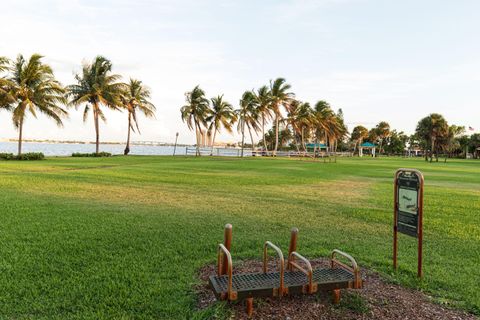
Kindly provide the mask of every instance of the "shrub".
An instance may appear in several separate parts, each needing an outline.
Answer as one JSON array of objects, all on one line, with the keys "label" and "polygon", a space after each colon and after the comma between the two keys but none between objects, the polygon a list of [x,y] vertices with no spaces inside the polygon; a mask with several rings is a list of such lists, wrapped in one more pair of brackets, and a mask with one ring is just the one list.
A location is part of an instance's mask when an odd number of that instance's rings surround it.
[{"label": "shrub", "polygon": [[98,154],[96,153],[72,153],[72,157],[111,157],[112,155],[111,153],[105,152],[99,152]]},{"label": "shrub", "polygon": [[15,159],[15,156],[11,153],[0,153],[0,159],[9,160]]},{"label": "shrub", "polygon": [[19,160],[43,160],[45,157],[43,153],[39,152],[32,152],[28,153],[24,153],[20,155],[14,157],[14,159]]}]

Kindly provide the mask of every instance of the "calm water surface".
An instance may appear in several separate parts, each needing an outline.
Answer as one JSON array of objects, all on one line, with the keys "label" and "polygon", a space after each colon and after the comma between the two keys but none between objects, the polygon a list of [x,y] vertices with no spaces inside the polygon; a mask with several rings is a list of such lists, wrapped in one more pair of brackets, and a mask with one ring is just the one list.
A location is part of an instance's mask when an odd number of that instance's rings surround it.
[{"label": "calm water surface", "polygon": [[[22,152],[41,152],[48,156],[71,156],[71,154],[76,152],[83,153],[90,153],[95,152],[95,144],[78,144],[56,143],[36,143],[24,142],[22,145]],[[132,145],[130,148],[130,154],[137,155],[173,155],[174,147],[172,146],[154,146]],[[114,154],[123,154],[125,145],[100,144],[100,151],[108,152]],[[0,142],[0,153],[17,153],[17,142]],[[185,147],[177,146],[176,154],[180,155],[185,154]]]}]

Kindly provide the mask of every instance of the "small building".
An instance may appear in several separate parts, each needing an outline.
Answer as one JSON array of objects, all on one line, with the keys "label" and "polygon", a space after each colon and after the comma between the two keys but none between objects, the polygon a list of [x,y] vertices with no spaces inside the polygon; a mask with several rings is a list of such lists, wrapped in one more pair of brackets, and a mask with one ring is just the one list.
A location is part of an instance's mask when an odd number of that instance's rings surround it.
[{"label": "small building", "polygon": [[374,156],[375,158],[376,148],[375,144],[374,144],[370,142],[363,142],[359,147],[359,156],[362,157],[363,155],[363,151],[364,149],[369,150],[369,154],[371,154],[373,158]]},{"label": "small building", "polygon": [[313,151],[316,147],[316,150],[321,151],[322,149],[325,150],[327,149],[327,146],[325,144],[321,143],[307,143],[306,145],[307,151]]}]

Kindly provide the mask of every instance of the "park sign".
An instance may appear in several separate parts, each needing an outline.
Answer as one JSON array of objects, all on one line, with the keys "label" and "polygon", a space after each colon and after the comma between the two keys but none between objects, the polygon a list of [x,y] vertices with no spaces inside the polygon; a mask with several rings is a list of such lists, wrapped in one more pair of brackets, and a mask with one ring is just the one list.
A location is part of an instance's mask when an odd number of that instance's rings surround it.
[{"label": "park sign", "polygon": [[422,228],[423,224],[423,198],[424,180],[423,175],[420,171],[413,169],[398,169],[395,175],[394,190],[394,255],[393,259],[394,267],[397,270],[398,232],[414,237],[418,239],[418,277],[422,277],[422,250],[423,232]]}]

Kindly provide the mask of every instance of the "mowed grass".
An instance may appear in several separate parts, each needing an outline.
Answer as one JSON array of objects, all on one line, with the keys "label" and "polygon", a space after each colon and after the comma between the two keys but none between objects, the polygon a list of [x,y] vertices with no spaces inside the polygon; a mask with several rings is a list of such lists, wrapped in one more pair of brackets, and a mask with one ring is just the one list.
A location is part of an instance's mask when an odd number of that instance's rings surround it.
[{"label": "mowed grass", "polygon": [[[129,156],[98,159],[54,158],[37,162],[0,162],[0,319],[91,319],[206,318],[226,312],[222,304],[202,312],[196,311],[195,285],[199,283],[197,269],[216,260],[216,247],[223,239],[223,225],[233,223],[233,259],[260,258],[264,240],[271,240],[287,251],[290,227],[300,228],[298,251],[310,258],[326,256],[336,247],[353,255],[361,265],[377,270],[390,280],[425,291],[437,301],[480,314],[480,162],[461,160],[429,164],[419,159],[340,159],[336,164],[292,159],[259,159],[160,157]],[[425,176],[424,251],[424,281],[416,280],[416,239],[401,235],[399,241],[399,273],[392,273],[392,226],[393,174],[400,166],[421,169]]]}]

